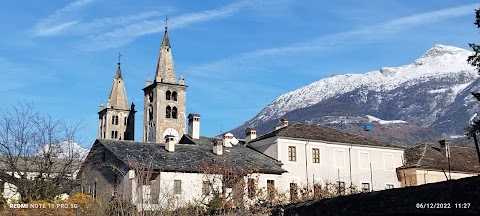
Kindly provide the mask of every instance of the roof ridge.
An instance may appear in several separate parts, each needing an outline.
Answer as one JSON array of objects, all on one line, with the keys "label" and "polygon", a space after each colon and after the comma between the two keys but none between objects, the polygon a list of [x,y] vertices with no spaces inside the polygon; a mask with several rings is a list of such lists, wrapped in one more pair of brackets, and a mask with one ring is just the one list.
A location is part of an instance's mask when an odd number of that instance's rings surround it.
[{"label": "roof ridge", "polygon": [[425,155],[428,145],[429,144],[423,144],[424,146],[424,150],[421,156],[416,165],[419,166],[420,166],[420,164]]}]

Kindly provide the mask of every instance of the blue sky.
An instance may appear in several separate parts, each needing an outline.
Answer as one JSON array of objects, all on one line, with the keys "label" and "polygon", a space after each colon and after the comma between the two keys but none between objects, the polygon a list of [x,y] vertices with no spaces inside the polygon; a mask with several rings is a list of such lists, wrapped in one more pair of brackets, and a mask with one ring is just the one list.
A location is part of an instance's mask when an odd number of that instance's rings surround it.
[{"label": "blue sky", "polygon": [[98,106],[107,99],[116,69],[118,52],[122,53],[122,70],[126,85],[129,102],[135,101],[138,111],[136,117],[136,140],[141,140],[143,115],[143,89],[147,75],[154,76],[163,31],[165,15],[169,17],[169,34],[177,74],[183,73],[187,86],[187,113],[201,113],[201,135],[213,135],[233,128],[253,117],[270,102],[282,94],[334,74],[361,73],[379,69],[384,66],[397,66],[410,63],[437,43],[467,48],[470,42],[480,42],[478,32],[474,24],[474,9],[480,7],[479,1],[438,0],[434,1],[386,0],[378,1],[258,0],[236,1],[167,1],[145,0],[140,3],[126,0],[80,0],[76,1],[59,0],[55,1],[3,1],[0,10],[0,93],[2,100],[0,108],[6,108],[24,100],[33,102],[37,110],[73,123],[82,122],[83,128],[81,132],[83,146],[91,146],[97,134]]}]

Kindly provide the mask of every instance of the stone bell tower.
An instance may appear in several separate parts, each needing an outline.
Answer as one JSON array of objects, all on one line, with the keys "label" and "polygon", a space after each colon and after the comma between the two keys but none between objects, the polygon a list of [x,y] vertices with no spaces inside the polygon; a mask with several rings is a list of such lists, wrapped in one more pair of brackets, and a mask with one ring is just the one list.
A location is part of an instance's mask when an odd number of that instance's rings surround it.
[{"label": "stone bell tower", "polygon": [[110,94],[105,107],[101,104],[99,108],[99,113],[98,138],[103,139],[128,140],[134,140],[134,134],[135,110],[133,102],[130,107],[129,107],[120,65],[120,61],[119,61],[116,73],[113,80],[113,83]]},{"label": "stone bell tower", "polygon": [[150,142],[165,143],[165,137],[170,135],[174,137],[175,142],[178,142],[181,137],[186,133],[186,87],[183,76],[181,74],[177,82],[171,47],[168,35],[167,27],[165,27],[163,38],[161,45],[153,84],[148,76],[146,86],[144,89],[144,113],[143,136],[143,141]]}]

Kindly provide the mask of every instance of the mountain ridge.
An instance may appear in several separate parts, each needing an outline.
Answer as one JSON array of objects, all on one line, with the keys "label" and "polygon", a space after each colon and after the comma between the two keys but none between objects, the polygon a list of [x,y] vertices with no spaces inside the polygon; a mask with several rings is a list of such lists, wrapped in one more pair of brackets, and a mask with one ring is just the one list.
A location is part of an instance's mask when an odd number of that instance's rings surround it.
[{"label": "mountain ridge", "polygon": [[[470,96],[470,92],[480,87],[479,78],[476,69],[467,63],[467,58],[472,52],[456,47],[439,44],[436,44],[411,64],[395,67],[383,67],[379,70],[372,71],[361,74],[350,74],[336,75],[319,80],[290,92],[283,94],[271,102],[254,117],[231,131],[238,137],[244,137],[243,130],[247,127],[257,128],[257,134],[266,133],[281,118],[290,117],[289,121],[299,121],[315,124],[330,125],[342,118],[352,118],[357,119],[357,123],[363,122],[364,124],[368,122],[367,115],[373,116],[387,120],[397,120],[406,121],[408,126],[432,129],[440,134],[459,135],[466,126],[478,109],[478,103]],[[454,119],[456,123],[449,122],[448,119]],[[304,113],[297,113],[300,109]],[[463,128],[461,121],[465,121]],[[339,128],[338,124],[333,126]]]}]

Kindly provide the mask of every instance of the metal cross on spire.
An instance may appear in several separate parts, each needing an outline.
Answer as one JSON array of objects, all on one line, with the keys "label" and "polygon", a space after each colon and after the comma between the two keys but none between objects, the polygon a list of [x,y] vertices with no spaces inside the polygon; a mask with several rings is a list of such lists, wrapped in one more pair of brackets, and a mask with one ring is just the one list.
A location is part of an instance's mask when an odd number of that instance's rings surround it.
[{"label": "metal cross on spire", "polygon": [[119,51],[118,56],[118,65],[122,64],[120,62],[121,58],[121,54]]},{"label": "metal cross on spire", "polygon": [[167,31],[168,27],[168,17],[167,15],[164,21],[165,21],[165,28]]}]

